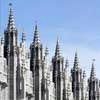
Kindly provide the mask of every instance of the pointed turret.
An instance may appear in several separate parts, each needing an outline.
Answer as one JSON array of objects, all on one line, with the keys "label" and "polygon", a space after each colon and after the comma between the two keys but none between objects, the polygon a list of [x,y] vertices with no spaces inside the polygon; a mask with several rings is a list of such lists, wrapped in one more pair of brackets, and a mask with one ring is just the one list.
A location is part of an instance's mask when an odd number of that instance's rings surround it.
[{"label": "pointed turret", "polygon": [[14,18],[13,13],[12,5],[11,3],[9,4],[10,8],[10,12],[9,16],[8,25],[6,30],[4,34],[4,56],[7,60],[8,70],[9,70],[7,74],[8,80],[8,94],[9,92],[8,97],[8,99],[11,100],[16,100],[15,98],[17,97],[16,92],[17,91],[16,84],[16,77],[17,79],[16,72],[17,74],[16,69],[18,65],[19,67],[19,63],[18,58],[19,60],[18,53],[19,53],[18,48],[18,44],[17,46],[18,42],[18,32],[15,26]]},{"label": "pointed turret", "polygon": [[68,70],[69,65],[68,60],[67,58],[65,65],[65,72],[69,71]]},{"label": "pointed turret", "polygon": [[22,42],[25,42],[26,40],[26,33],[24,31],[22,34]]},{"label": "pointed turret", "polygon": [[83,99],[81,100],[86,100],[85,97],[86,97],[87,87],[86,74],[85,69],[83,72],[83,77],[82,84],[82,88],[81,92],[82,90],[82,95],[81,95]]},{"label": "pointed turret", "polygon": [[[8,58],[8,53],[10,49],[10,45],[9,47],[11,41],[12,42],[13,42],[13,46],[14,45],[17,47],[18,40],[17,42],[18,38],[18,33],[17,28],[16,28],[14,19],[13,12],[12,4],[10,2],[9,7],[10,5],[10,10],[9,14],[10,12],[9,16],[8,23],[6,30],[4,32],[4,57],[7,58]],[[12,40],[13,38],[13,41]],[[8,62],[7,61],[7,63],[8,63]]]},{"label": "pointed turret", "polygon": [[99,86],[99,81],[96,77],[96,75],[94,63],[95,59],[93,59],[93,61],[91,71],[90,77],[88,81],[89,91],[89,100],[97,100],[98,99],[99,100],[99,98],[97,94],[99,93],[99,88],[98,84]]},{"label": "pointed turret", "polygon": [[42,74],[43,60],[43,56],[42,49],[43,51],[42,44],[40,42],[40,38],[37,26],[37,23],[35,26],[34,38],[31,46],[30,49],[31,54],[30,59],[30,70],[32,71],[34,79],[33,77],[33,87],[34,87],[33,91],[35,94],[35,100],[41,100],[41,92],[38,91],[41,90],[41,84]]},{"label": "pointed turret", "polygon": [[[79,66],[79,62],[77,54],[77,51],[75,52],[74,65],[71,71],[72,77],[72,89],[73,95],[75,99],[76,100],[81,100],[81,90],[80,86],[82,81],[82,70]],[[78,83],[78,84],[77,85],[77,83]]]},{"label": "pointed turret", "polygon": [[9,16],[7,29],[8,31],[15,30],[16,30],[16,28],[14,19],[13,12],[12,4],[11,3],[9,4],[10,8],[10,12]]},{"label": "pointed turret", "polygon": [[30,63],[32,72],[33,70],[33,61],[31,60],[35,59],[42,60],[43,59],[42,52],[42,48],[43,50],[42,45],[40,42],[40,36],[38,31],[37,22],[35,25],[34,37],[32,43],[30,47],[31,52],[31,56]]},{"label": "pointed turret", "polygon": [[40,42],[40,36],[38,31],[37,22],[35,26],[34,37],[34,41],[33,39],[34,44],[39,44]]},{"label": "pointed turret", "polygon": [[[44,62],[47,61],[48,60],[48,56],[49,52],[47,45],[45,49],[44,61]],[[46,62],[46,63],[47,63],[48,62]]]},{"label": "pointed turret", "polygon": [[74,63],[74,67],[75,69],[78,68],[79,63],[78,59],[77,50],[75,53]]},{"label": "pointed turret", "polygon": [[62,100],[63,98],[63,94],[62,96],[63,92],[63,85],[64,87],[63,82],[63,74],[64,68],[63,64],[64,60],[62,56],[61,56],[59,42],[58,38],[57,37],[57,41],[56,48],[54,58],[52,59],[53,69],[53,82],[55,83],[56,93],[56,99],[58,100]]},{"label": "pointed turret", "polygon": [[44,67],[43,65],[44,69],[43,69],[46,73],[48,66],[49,62],[48,64],[49,59],[48,56],[49,52],[47,51],[49,51],[47,46],[46,46],[45,50],[44,63]]},{"label": "pointed turret", "polygon": [[55,57],[58,58],[61,56],[60,50],[59,39],[57,38],[56,48],[55,53]]},{"label": "pointed turret", "polygon": [[45,52],[45,56],[47,56],[49,53],[48,47],[46,46]]},{"label": "pointed turret", "polygon": [[90,79],[93,80],[96,78],[96,75],[94,63],[95,59],[93,59],[93,61],[91,71]]},{"label": "pointed turret", "polygon": [[69,76],[70,72],[69,74],[69,65],[68,60],[67,58],[65,65],[64,74],[66,79],[68,80]]}]

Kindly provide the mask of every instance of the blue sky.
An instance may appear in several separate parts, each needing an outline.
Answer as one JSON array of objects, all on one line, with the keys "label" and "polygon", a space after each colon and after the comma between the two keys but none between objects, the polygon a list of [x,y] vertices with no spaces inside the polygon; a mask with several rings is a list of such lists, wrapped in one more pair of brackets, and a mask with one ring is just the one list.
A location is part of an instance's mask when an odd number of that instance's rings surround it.
[{"label": "blue sky", "polygon": [[51,58],[54,54],[54,53],[56,42],[57,34],[60,38],[60,42],[61,46],[62,54],[64,57],[69,59],[70,67],[72,67],[74,58],[74,54],[76,49],[77,48],[80,64],[83,69],[85,68],[87,73],[87,77],[89,77],[90,68],[91,68],[92,59],[96,58],[95,64],[97,77],[99,78],[100,76],[100,28],[100,0],[0,0],[0,32],[2,36],[2,34],[8,22],[9,8],[8,4],[11,2],[13,3],[15,22],[16,22],[16,26],[19,32],[19,40],[21,40],[21,34],[24,30],[27,34],[27,44],[29,45],[31,42],[33,38],[34,28],[33,29],[36,20],[37,21],[41,39],[42,44],[43,42],[44,49],[47,43],[50,52]]}]

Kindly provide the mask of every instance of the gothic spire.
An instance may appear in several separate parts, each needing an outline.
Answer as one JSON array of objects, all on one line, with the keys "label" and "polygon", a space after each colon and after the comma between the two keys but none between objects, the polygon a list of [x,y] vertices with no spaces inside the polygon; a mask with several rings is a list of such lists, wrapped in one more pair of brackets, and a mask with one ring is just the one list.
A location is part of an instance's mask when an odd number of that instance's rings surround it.
[{"label": "gothic spire", "polygon": [[40,42],[40,38],[37,26],[37,22],[35,26],[34,37],[34,42],[33,40],[34,44],[39,44]]},{"label": "gothic spire", "polygon": [[90,79],[94,80],[96,77],[96,75],[94,63],[95,59],[93,59],[93,61],[91,71]]},{"label": "gothic spire", "polygon": [[61,54],[60,51],[59,39],[57,38],[56,48],[55,53],[55,57],[59,58]]},{"label": "gothic spire", "polygon": [[24,31],[22,34],[22,42],[26,41],[26,33]]},{"label": "gothic spire", "polygon": [[74,63],[74,67],[75,69],[78,68],[78,62],[79,64],[77,52],[76,50],[75,54]]},{"label": "gothic spire", "polygon": [[68,71],[69,63],[68,64],[68,60],[67,58],[65,65],[65,71]]},{"label": "gothic spire", "polygon": [[9,4],[10,8],[10,12],[8,22],[8,26],[7,27],[8,31],[15,30],[16,30],[15,23],[14,19],[13,12],[12,4],[11,3]]},{"label": "gothic spire", "polygon": [[49,51],[47,46],[46,45],[45,52],[44,60],[46,60],[49,53],[48,51]]},{"label": "gothic spire", "polygon": [[45,51],[45,55],[46,57],[49,53],[47,52],[49,51],[47,45]]}]

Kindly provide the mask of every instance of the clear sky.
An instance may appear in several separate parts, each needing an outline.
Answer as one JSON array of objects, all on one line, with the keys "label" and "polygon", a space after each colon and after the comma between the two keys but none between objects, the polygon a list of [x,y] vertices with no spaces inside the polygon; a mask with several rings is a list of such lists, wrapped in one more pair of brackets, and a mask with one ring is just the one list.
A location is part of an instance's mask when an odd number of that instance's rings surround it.
[{"label": "clear sky", "polygon": [[70,67],[72,67],[74,58],[74,56],[76,49],[77,48],[80,64],[83,69],[85,68],[87,73],[87,77],[89,77],[89,75],[91,67],[92,59],[96,59],[95,64],[97,77],[100,79],[100,31],[100,0],[0,0],[0,32],[2,36],[2,34],[8,22],[9,8],[9,2],[13,3],[15,22],[16,22],[16,26],[19,32],[19,40],[21,40],[21,35],[22,31],[26,32],[27,34],[27,44],[29,45],[31,42],[33,38],[34,28],[33,29],[36,20],[37,21],[41,39],[41,41],[43,44],[44,49],[47,43],[50,52],[50,56],[53,56],[54,54],[57,36],[57,34],[60,38],[61,49],[62,54],[64,57],[69,59],[69,63]]}]

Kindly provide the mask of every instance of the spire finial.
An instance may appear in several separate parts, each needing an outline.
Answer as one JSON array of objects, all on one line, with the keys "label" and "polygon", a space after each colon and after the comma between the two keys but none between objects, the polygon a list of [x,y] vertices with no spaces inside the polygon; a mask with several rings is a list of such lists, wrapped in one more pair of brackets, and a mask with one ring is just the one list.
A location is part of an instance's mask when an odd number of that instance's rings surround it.
[{"label": "spire finial", "polygon": [[65,64],[65,69],[64,69],[67,73],[69,70],[69,63],[67,58]]},{"label": "spire finial", "polygon": [[12,3],[9,3],[9,6],[12,7]]},{"label": "spire finial", "polygon": [[35,32],[38,32],[38,25],[36,20],[35,23]]},{"label": "spire finial", "polygon": [[90,78],[93,80],[94,80],[96,76],[95,67],[94,65],[95,59],[91,60],[94,61],[92,63],[91,74]]},{"label": "spire finial", "polygon": [[77,48],[76,47],[75,56],[76,58],[78,56],[77,52]]},{"label": "spire finial", "polygon": [[35,21],[35,27],[34,38],[34,42],[35,44],[39,44],[40,42],[40,38],[37,26],[37,21]]},{"label": "spire finial", "polygon": [[49,52],[47,45],[46,46],[45,51],[45,55],[46,57],[49,53],[48,50]]},{"label": "spire finial", "polygon": [[22,30],[22,42],[25,42],[26,40],[26,34],[24,28]]},{"label": "spire finial", "polygon": [[[13,14],[12,3],[9,3],[10,15],[12,15]],[[10,16],[9,15],[9,17],[10,17]]]},{"label": "spire finial", "polygon": [[23,30],[22,35],[22,42],[26,41],[26,34]]},{"label": "spire finial", "polygon": [[57,45],[59,42],[59,36],[57,36]]},{"label": "spire finial", "polygon": [[14,19],[12,6],[12,3],[9,3],[10,11],[8,23],[8,26],[7,28],[10,32],[12,30],[16,30]]},{"label": "spire finial", "polygon": [[35,21],[35,32],[37,29],[37,21]]},{"label": "spire finial", "polygon": [[74,68],[78,68],[78,62],[79,64],[78,58],[77,49],[76,49],[74,61]]},{"label": "spire finial", "polygon": [[60,50],[59,39],[57,35],[57,39],[56,48],[55,55],[56,57],[60,57],[61,53],[60,55]]}]

